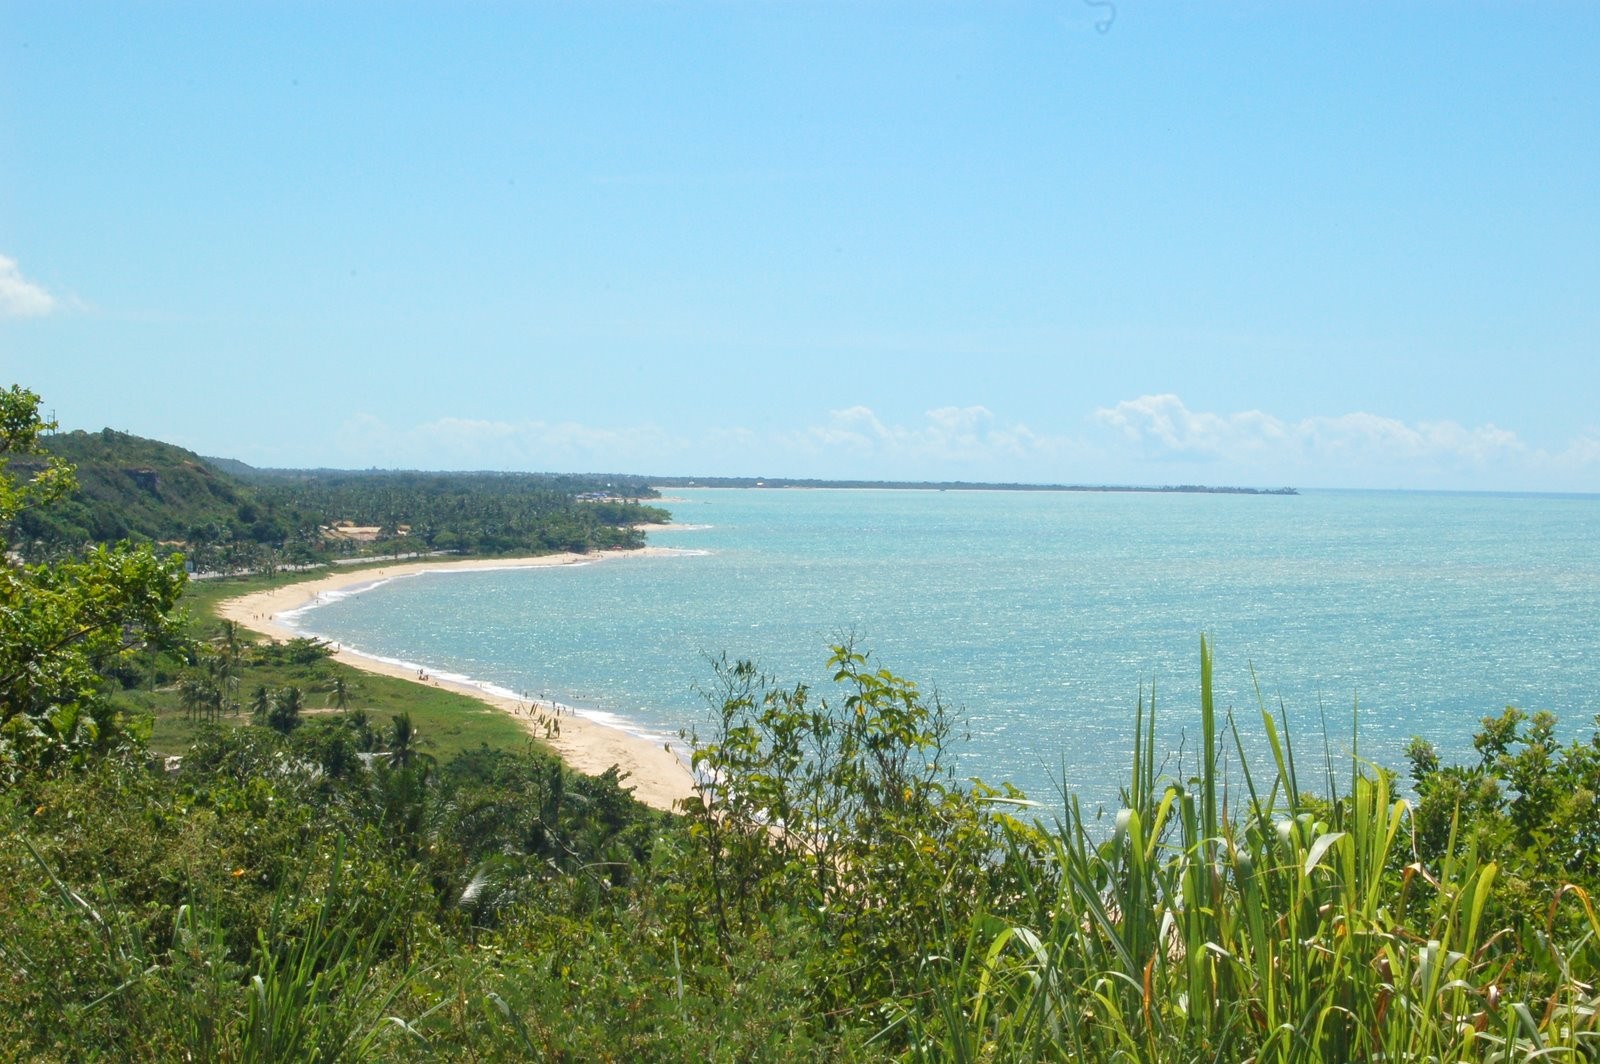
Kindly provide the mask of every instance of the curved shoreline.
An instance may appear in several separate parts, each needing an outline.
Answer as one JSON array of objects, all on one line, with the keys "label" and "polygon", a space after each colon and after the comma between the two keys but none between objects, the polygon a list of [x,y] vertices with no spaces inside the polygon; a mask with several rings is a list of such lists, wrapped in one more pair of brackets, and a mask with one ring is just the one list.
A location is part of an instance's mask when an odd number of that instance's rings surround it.
[{"label": "curved shoreline", "polygon": [[[668,747],[580,715],[560,712],[568,707],[501,695],[466,680],[428,675],[424,679],[405,666],[340,646],[333,655],[336,661],[364,671],[455,690],[509,714],[530,735],[552,747],[572,769],[595,776],[616,765],[626,774],[635,799],[666,811],[693,794],[693,777],[681,758]],[[522,568],[595,563],[610,557],[676,555],[684,552],[666,548],[646,548],[589,555],[569,553],[515,558],[485,558],[444,561],[433,559],[393,563],[379,568],[329,573],[322,578],[255,592],[217,603],[216,614],[272,639],[286,640],[305,634],[281,618],[315,603],[321,595],[421,573]],[[546,735],[540,714],[558,714],[560,734]]]}]

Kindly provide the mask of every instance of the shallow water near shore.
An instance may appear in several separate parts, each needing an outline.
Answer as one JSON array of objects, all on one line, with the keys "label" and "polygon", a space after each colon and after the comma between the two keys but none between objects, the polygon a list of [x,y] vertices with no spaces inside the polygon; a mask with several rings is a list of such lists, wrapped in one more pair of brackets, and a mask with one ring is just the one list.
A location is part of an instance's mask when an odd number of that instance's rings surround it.
[{"label": "shallow water near shore", "polygon": [[424,574],[329,598],[295,618],[302,628],[364,652],[608,714],[642,734],[672,736],[705,720],[703,689],[715,686],[710,657],[750,658],[788,684],[803,680],[825,689],[827,646],[850,634],[883,665],[961,708],[972,739],[958,749],[959,774],[1012,783],[1048,801],[1060,780],[1092,802],[1111,800],[1127,772],[1134,709],[1141,691],[1156,690],[1164,748],[1191,751],[1198,732],[1198,645],[1202,631],[1214,642],[1219,707],[1233,707],[1248,741],[1261,731],[1251,669],[1269,706],[1289,714],[1302,770],[1320,772],[1324,717],[1335,753],[1348,752],[1355,720],[1361,756],[1403,771],[1407,738],[1424,734],[1450,759],[1469,759],[1478,719],[1510,705],[1557,712],[1566,736],[1587,735],[1600,698],[1600,497],[1307,491],[1298,496],[1097,493],[674,489],[673,520],[691,527],[656,533],[651,542],[685,551],[674,556],[612,558],[599,565]]}]

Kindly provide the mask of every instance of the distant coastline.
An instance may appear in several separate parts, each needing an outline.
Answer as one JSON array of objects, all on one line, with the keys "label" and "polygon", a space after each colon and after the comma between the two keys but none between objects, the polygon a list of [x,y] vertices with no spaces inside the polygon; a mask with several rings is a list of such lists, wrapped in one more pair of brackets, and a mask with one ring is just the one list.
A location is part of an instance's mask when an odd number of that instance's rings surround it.
[{"label": "distant coastline", "polygon": [[1299,490],[1292,487],[1265,488],[1237,486],[1183,485],[1146,486],[1137,485],[1047,484],[999,482],[840,480],[748,477],[653,478],[647,478],[653,488],[748,488],[781,489],[788,488],[969,491],[1024,491],[1047,492],[1265,495],[1272,496],[1298,496]]}]

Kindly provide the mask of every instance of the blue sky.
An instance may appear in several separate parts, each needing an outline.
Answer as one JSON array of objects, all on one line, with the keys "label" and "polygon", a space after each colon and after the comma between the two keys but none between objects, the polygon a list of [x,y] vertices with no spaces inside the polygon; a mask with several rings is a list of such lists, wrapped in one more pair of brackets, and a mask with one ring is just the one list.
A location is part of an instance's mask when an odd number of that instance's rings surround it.
[{"label": "blue sky", "polygon": [[1590,4],[1354,4],[1005,2],[287,3],[0,2],[0,375],[35,389],[67,428],[113,427],[261,465],[616,471],[675,474],[1600,491],[1600,7]]}]

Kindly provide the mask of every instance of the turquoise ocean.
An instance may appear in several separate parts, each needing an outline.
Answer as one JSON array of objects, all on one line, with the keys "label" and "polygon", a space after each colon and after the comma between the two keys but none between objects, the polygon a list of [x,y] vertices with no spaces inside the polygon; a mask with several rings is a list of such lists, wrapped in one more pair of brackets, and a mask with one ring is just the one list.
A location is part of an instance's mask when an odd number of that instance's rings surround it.
[{"label": "turquoise ocean", "polygon": [[1062,782],[1091,802],[1112,800],[1127,771],[1133,713],[1142,692],[1157,699],[1162,746],[1177,758],[1198,736],[1199,641],[1204,632],[1214,645],[1219,706],[1233,709],[1253,757],[1259,755],[1259,699],[1289,719],[1302,767],[1320,766],[1324,744],[1343,757],[1355,740],[1361,756],[1403,772],[1407,739],[1423,734],[1449,759],[1469,760],[1478,719],[1510,705],[1558,713],[1564,737],[1587,736],[1600,709],[1600,496],[1306,491],[1297,496],[886,490],[674,490],[665,505],[684,528],[651,533],[651,545],[679,548],[672,556],[618,557],[580,566],[419,574],[331,596],[294,617],[301,629],[370,654],[513,693],[552,698],[642,735],[666,739],[706,721],[713,657],[748,658],[783,681],[826,687],[827,646],[849,635],[877,661],[960,709],[970,739],[957,747],[957,771],[1049,800]]}]

